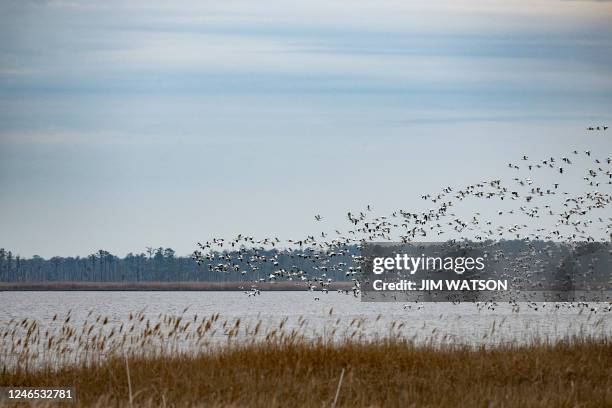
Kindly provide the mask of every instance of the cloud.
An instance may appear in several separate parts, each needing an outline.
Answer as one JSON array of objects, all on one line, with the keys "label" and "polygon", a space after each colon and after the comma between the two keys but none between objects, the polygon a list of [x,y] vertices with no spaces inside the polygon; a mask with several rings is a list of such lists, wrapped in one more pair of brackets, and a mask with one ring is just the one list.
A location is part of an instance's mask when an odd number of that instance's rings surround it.
[{"label": "cloud", "polygon": [[155,138],[149,136],[133,134],[123,132],[101,131],[96,130],[84,131],[79,131],[68,129],[50,129],[45,130],[14,132],[16,131],[0,132],[0,145],[15,147],[33,145],[57,146],[55,147],[68,146],[72,147],[85,146],[131,145],[141,145],[155,142]]}]

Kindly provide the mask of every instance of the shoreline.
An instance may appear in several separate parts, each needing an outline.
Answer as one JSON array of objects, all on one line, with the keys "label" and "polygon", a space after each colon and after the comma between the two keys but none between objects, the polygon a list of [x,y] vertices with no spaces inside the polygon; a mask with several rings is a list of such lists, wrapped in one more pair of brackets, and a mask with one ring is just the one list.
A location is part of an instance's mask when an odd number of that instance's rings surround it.
[{"label": "shoreline", "polygon": [[[5,291],[248,291],[255,288],[261,291],[309,291],[308,283],[291,281],[257,283],[247,282],[87,282],[67,281],[65,282],[6,282],[0,283],[0,292]],[[329,290],[351,290],[353,282],[333,282],[325,287]],[[325,288],[317,283],[314,291],[321,291]]]}]

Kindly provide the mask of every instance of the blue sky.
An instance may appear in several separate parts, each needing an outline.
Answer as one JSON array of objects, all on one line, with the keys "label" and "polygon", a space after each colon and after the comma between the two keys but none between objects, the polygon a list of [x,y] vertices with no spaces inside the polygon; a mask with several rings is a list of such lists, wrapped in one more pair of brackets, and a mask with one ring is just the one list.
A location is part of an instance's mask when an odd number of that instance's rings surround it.
[{"label": "blue sky", "polygon": [[185,255],[193,250],[196,241],[239,233],[290,238],[321,231],[312,216],[321,212],[329,229],[344,226],[345,212],[371,205],[382,214],[398,208],[423,210],[419,194],[503,174],[507,161],[527,155],[536,158],[586,148],[609,155],[612,137],[584,133],[590,123],[609,123],[612,110],[612,1],[340,1],[336,2],[224,1],[141,2],[29,1],[2,1],[0,5],[0,245],[24,256],[85,255],[103,248],[119,255],[142,251],[145,246],[170,246]]}]

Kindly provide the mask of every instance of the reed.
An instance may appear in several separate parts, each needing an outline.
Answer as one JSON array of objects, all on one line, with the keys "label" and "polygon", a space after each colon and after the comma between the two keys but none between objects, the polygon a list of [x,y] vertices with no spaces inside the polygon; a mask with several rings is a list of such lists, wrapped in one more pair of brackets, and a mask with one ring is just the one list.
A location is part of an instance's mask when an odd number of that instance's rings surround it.
[{"label": "reed", "polygon": [[[180,316],[159,315],[157,320],[150,320],[142,312],[131,314],[126,322],[90,314],[87,322],[74,325],[70,315],[55,318],[55,329],[42,329],[35,320],[14,320],[0,329],[0,386],[46,387],[74,386],[78,396],[78,406],[95,407],[129,407],[131,399],[133,407],[174,406],[318,406],[385,406],[485,406],[489,407],[536,406],[570,406],[593,407],[612,406],[612,344],[607,336],[571,338],[553,342],[534,340],[528,344],[498,344],[491,346],[473,346],[443,342],[416,343],[402,336],[389,335],[383,338],[369,339],[345,333],[341,336],[309,337],[295,327],[289,328],[285,319],[273,325],[260,322],[246,323],[240,320],[225,320],[218,314],[191,317],[186,311]],[[350,327],[362,326],[362,322],[356,321]],[[211,341],[219,336],[224,341]]]}]

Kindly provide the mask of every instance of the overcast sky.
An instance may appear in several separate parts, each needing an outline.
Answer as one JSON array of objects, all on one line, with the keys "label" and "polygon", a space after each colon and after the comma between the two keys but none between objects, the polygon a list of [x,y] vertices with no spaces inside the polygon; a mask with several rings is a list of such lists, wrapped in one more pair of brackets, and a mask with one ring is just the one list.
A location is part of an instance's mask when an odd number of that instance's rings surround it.
[{"label": "overcast sky", "polygon": [[[102,248],[121,256],[151,246],[173,247],[180,254],[190,254],[198,240],[241,234],[290,238],[343,226],[346,210],[358,210],[370,204],[382,214],[395,209],[426,210],[420,195],[443,187],[476,182],[503,173],[508,162],[526,154],[537,159],[586,148],[608,155],[612,152],[612,134],[588,134],[586,125],[610,122],[612,109],[612,1],[310,1],[306,2],[256,1],[4,1],[0,2],[0,246],[25,256],[86,255]],[[324,227],[313,220],[318,212],[326,219]]]}]

